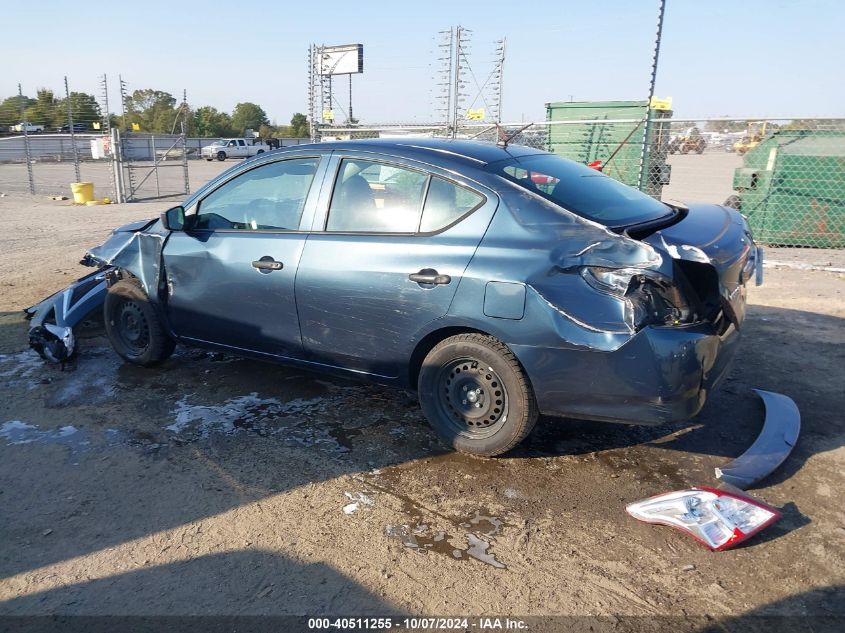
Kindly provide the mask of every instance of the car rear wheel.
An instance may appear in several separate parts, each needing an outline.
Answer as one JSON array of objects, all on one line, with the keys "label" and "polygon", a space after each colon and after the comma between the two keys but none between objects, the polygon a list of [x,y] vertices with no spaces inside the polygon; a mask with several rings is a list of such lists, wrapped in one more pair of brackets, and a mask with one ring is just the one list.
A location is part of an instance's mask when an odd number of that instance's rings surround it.
[{"label": "car rear wheel", "polygon": [[218,151],[216,156],[219,161],[224,161],[226,158],[227,157],[225,152],[223,151]]},{"label": "car rear wheel", "polygon": [[495,456],[506,452],[516,446],[529,434],[537,420],[538,413],[533,391],[523,370],[513,353],[499,339],[481,334],[460,334],[446,339],[434,347],[424,359],[420,372],[418,386],[420,405],[429,422],[441,438],[457,451],[482,456]]},{"label": "car rear wheel", "polygon": [[122,279],[110,287],[104,303],[104,317],[106,333],[115,351],[126,361],[140,366],[153,366],[166,360],[174,351],[175,343],[166,333],[141,284],[136,278]]}]

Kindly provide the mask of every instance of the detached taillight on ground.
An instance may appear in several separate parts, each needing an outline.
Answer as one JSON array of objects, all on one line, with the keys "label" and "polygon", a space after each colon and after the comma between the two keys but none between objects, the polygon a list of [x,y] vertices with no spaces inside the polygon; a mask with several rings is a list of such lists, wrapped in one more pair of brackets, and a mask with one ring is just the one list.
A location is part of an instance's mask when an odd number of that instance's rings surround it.
[{"label": "detached taillight on ground", "polygon": [[666,493],[627,505],[626,510],[635,519],[648,523],[667,525],[689,534],[712,550],[719,551],[732,547],[749,538],[780,518],[780,512],[764,503],[742,494],[714,488],[703,487]]}]

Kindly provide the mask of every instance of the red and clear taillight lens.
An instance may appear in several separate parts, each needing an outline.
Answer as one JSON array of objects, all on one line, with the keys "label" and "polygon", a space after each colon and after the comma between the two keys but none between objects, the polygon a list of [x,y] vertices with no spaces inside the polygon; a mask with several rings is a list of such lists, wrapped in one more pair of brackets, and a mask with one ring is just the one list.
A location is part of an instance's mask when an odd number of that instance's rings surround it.
[{"label": "red and clear taillight lens", "polygon": [[632,517],[643,522],[670,526],[689,534],[712,550],[723,550],[734,546],[752,536],[780,518],[781,514],[774,508],[745,495],[712,488],[703,487],[666,493],[627,505],[626,510]]}]

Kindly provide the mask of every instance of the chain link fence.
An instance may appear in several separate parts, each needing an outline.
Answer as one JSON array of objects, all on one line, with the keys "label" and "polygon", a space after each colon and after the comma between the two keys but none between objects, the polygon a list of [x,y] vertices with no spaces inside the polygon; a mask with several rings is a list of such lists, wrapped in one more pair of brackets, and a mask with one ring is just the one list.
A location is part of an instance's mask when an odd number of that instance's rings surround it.
[{"label": "chain link fence", "polygon": [[[321,126],[313,134],[321,141],[375,138],[454,138],[524,145],[551,152],[592,167],[662,200],[725,204],[739,209],[749,220],[757,239],[767,245],[845,248],[845,119],[747,118],[682,119],[652,109],[651,119],[599,117],[509,124],[466,122],[456,128],[441,124]],[[229,164],[209,163],[189,175],[188,163],[201,157],[201,149],[217,139],[131,133],[113,134],[105,104],[67,86],[63,96],[39,89],[34,97],[26,98],[23,91],[0,102],[0,193],[70,196],[71,182],[93,182],[97,198],[136,200],[182,196],[215,175]],[[282,139],[281,146],[303,143],[305,139]]]},{"label": "chain link fence", "polygon": [[359,127],[323,127],[317,131],[321,141],[378,138],[455,138],[524,145],[551,152],[591,167],[662,200],[724,204],[738,209],[747,217],[758,242],[773,246],[798,246],[845,249],[845,119],[805,119],[783,118],[753,119],[676,119],[653,111],[652,119],[580,119],[497,125],[467,123],[455,129],[439,124],[390,125]]},{"label": "chain link fence", "polygon": [[110,123],[105,105],[90,94],[74,91],[72,83],[65,78],[63,89],[57,92],[44,88],[36,89],[34,96],[20,84],[17,93],[0,101],[0,192],[40,194],[55,196],[69,196],[71,192],[70,184],[77,182],[93,182],[98,198],[107,197],[115,200],[117,193],[115,180],[108,156]]}]

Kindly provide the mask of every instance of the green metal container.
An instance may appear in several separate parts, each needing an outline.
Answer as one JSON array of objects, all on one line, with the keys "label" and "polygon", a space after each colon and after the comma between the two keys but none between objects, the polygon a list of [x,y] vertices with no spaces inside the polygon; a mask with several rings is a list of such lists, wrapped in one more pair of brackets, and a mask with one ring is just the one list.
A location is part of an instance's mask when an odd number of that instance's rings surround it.
[{"label": "green metal container", "polygon": [[779,130],[766,137],[745,155],[744,166],[735,170],[733,186],[739,198],[739,208],[748,219],[756,240],[769,245],[803,246],[834,248],[845,248],[845,131],[806,130]]},{"label": "green metal container", "polygon": [[547,150],[583,164],[588,164],[598,160],[604,163],[604,173],[630,186],[639,187],[654,197],[659,198],[664,184],[669,184],[669,167],[665,164],[669,137],[669,123],[661,120],[671,117],[671,111],[652,111],[652,120],[643,175],[640,169],[648,108],[647,101],[570,102],[546,103],[546,121],[573,121],[566,124],[548,126],[547,139]]}]

